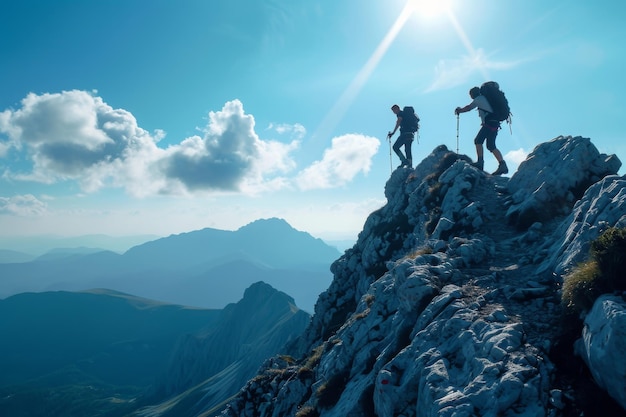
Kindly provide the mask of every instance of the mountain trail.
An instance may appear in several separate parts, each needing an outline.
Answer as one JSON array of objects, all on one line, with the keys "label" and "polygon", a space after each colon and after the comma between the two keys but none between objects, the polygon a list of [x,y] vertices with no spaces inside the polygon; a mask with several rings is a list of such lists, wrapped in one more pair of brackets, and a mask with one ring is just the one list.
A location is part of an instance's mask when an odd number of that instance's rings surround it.
[{"label": "mountain trail", "polygon": [[558,328],[555,324],[559,317],[560,298],[554,288],[538,281],[537,277],[533,277],[536,266],[521,257],[523,253],[529,253],[526,248],[522,248],[519,236],[520,231],[507,222],[506,213],[510,203],[510,195],[507,189],[509,178],[505,177],[493,176],[487,174],[479,185],[473,189],[469,196],[472,200],[481,202],[485,223],[482,231],[495,242],[495,255],[479,268],[473,268],[463,271],[474,277],[464,284],[464,292],[472,297],[489,297],[492,302],[483,309],[484,316],[488,316],[496,309],[501,308],[512,321],[522,323],[530,343],[541,345],[540,341],[553,339],[545,336],[547,333],[555,336]]}]

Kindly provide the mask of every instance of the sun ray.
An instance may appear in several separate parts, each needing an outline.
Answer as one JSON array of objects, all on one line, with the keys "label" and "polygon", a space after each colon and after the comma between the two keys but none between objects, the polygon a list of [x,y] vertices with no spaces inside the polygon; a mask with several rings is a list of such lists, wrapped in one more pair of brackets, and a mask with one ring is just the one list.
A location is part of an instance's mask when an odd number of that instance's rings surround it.
[{"label": "sun ray", "polygon": [[351,105],[390,46],[413,12],[413,6],[409,0],[404,7],[395,21],[372,54],[348,86],[342,93],[331,109],[325,116],[315,133],[313,137],[325,137],[331,132],[343,117],[348,109]]},{"label": "sun ray", "polygon": [[[465,47],[469,55],[473,59],[480,57],[476,50],[473,46],[469,38],[461,25],[452,11],[448,8],[446,11],[446,14],[457,34],[462,43]],[[478,67],[478,68],[482,75],[485,80],[489,79],[489,75],[483,65]]]},{"label": "sun ray", "polygon": [[[456,17],[449,2],[445,0],[407,0],[401,12],[367,61],[336,101],[318,126],[313,136],[315,138],[326,138],[334,129],[344,116],[392,43],[412,15],[422,12],[422,16],[428,18],[444,14],[449,20],[471,59],[479,59],[480,55],[473,46],[465,31]],[[481,65],[477,67],[485,80],[490,79],[486,68]]]}]

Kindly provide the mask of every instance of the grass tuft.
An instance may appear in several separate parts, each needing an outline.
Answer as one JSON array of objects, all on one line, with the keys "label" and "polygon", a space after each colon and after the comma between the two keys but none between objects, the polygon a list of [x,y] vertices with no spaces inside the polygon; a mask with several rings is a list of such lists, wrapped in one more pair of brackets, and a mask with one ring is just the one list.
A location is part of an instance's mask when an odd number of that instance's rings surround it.
[{"label": "grass tuft", "polygon": [[590,259],[582,263],[569,274],[564,277],[562,296],[562,303],[568,312],[579,314],[589,311],[598,297],[603,294],[626,290],[626,279],[623,273],[626,269],[626,228],[609,228],[591,243],[590,254]]}]

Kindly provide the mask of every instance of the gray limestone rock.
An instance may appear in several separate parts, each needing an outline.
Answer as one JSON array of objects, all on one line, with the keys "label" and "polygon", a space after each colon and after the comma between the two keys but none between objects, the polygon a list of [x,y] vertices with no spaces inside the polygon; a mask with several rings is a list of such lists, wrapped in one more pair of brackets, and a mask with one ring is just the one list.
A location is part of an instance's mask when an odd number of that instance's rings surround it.
[{"label": "gray limestone rock", "polygon": [[[223,417],[310,417],[376,417],[495,416],[514,417],[559,416],[572,400],[570,393],[554,385],[555,366],[547,355],[558,331],[560,276],[588,256],[588,243],[607,227],[626,226],[626,180],[615,175],[621,164],[615,156],[601,155],[588,138],[560,137],[536,147],[511,178],[490,176],[471,166],[467,157],[450,152],[444,145],[436,148],[414,169],[396,169],[385,186],[386,204],[369,216],[356,244],[332,265],[334,280],[315,305],[315,314],[303,336],[286,348],[296,361],[270,360],[225,409]],[[625,376],[597,358],[610,353],[610,362],[626,363],[626,351],[613,335],[624,334],[618,314],[598,316],[594,312],[580,347],[596,379],[606,385]],[[608,334],[618,348],[594,348]],[[623,393],[609,391],[619,402]]]},{"label": "gray limestone rock", "polygon": [[626,351],[626,302],[623,297],[606,295],[598,298],[591,311],[585,318],[585,325],[582,336],[575,345],[577,353],[582,357],[589,367],[596,382],[603,388],[626,409],[626,363],[625,359]]}]

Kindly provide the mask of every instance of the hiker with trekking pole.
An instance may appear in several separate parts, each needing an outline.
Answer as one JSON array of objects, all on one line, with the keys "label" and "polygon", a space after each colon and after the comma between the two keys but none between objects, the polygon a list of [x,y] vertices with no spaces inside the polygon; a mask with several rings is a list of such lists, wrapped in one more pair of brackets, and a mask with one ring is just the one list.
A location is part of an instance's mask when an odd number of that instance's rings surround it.
[{"label": "hiker with trekking pole", "polygon": [[481,87],[474,87],[470,89],[469,94],[472,99],[471,103],[463,107],[458,107],[454,110],[457,117],[457,133],[458,131],[458,118],[459,114],[477,108],[479,116],[481,120],[481,127],[474,140],[477,154],[477,161],[471,164],[481,170],[484,168],[483,144],[486,140],[486,147],[494,156],[498,162],[498,168],[491,175],[500,175],[508,173],[508,168],[503,158],[502,154],[497,148],[495,143],[501,121],[510,120],[510,110],[506,98],[496,82],[485,82]]},{"label": "hiker with trekking pole", "polygon": [[[405,167],[412,168],[412,153],[411,148],[414,138],[414,134],[419,130],[419,118],[415,113],[414,108],[406,105],[402,111],[396,103],[391,108],[392,111],[397,117],[396,123],[393,131],[388,132],[387,137],[391,145],[391,138],[399,128],[400,130],[400,134],[392,147],[394,151],[398,156],[401,162],[398,168]],[[403,145],[404,147],[404,155],[400,150]],[[391,150],[390,152],[390,159],[391,157]]]}]

